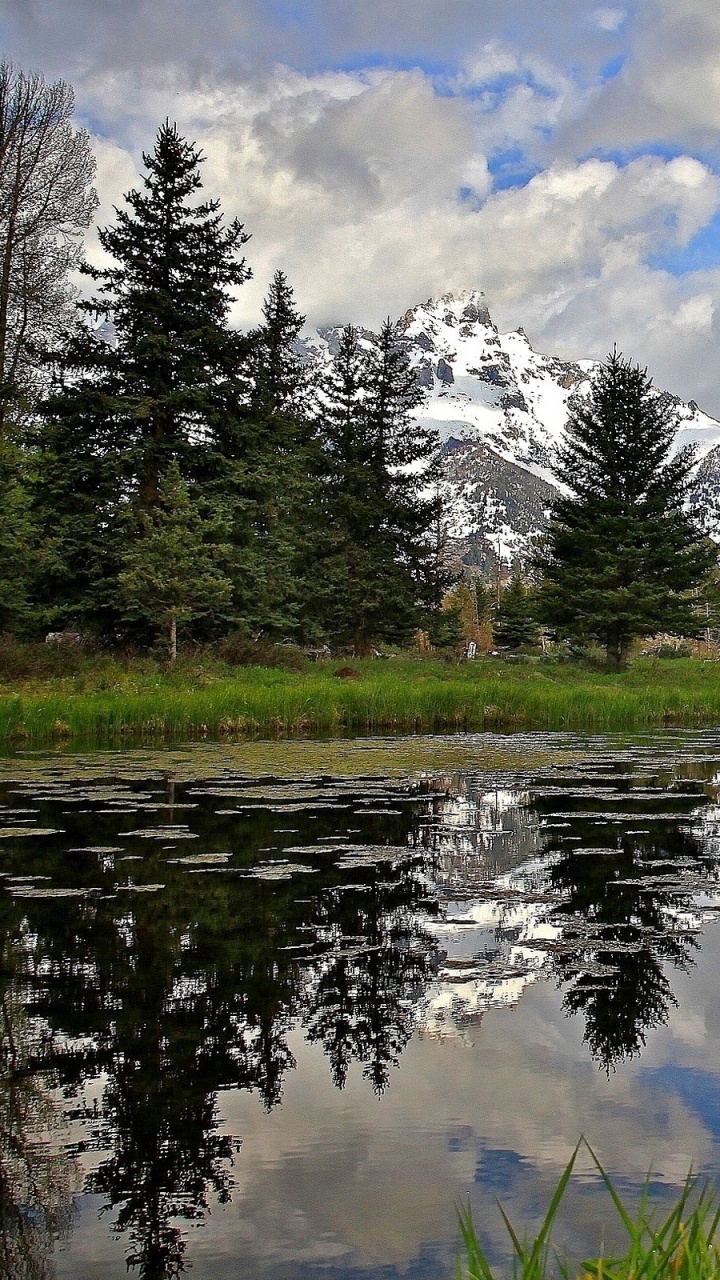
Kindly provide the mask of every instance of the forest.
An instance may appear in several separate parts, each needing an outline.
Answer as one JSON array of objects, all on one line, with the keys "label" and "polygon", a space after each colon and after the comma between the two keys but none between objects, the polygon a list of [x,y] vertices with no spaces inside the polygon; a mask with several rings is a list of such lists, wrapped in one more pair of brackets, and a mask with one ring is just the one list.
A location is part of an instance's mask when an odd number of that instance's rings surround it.
[{"label": "forest", "polygon": [[[105,266],[84,261],[81,241],[96,212],[89,136],[72,125],[73,91],[5,63],[0,66],[0,197],[3,229],[0,299],[0,634],[23,641],[70,637],[118,652],[162,652],[173,665],[180,643],[205,646],[233,639],[235,656],[256,652],[258,642],[368,657],[380,645],[461,651],[466,641],[510,652],[554,643],[602,647],[609,668],[624,669],[636,638],[662,632],[693,636],[702,629],[701,602],[713,596],[717,551],[683,506],[693,456],[671,453],[676,421],[646,372],[614,350],[598,371],[588,397],[572,402],[565,443],[554,468],[563,493],[549,513],[549,526],[511,580],[484,583],[450,573],[444,551],[440,442],[413,415],[424,395],[407,357],[400,327],[387,320],[373,339],[352,325],[342,328],[328,363],[309,360],[298,340],[305,322],[283,270],[275,271],[257,327],[243,333],[229,323],[232,300],[252,272],[245,255],[250,233],[203,190],[201,151],[167,119],[143,159],[143,178],[98,236]],[[73,270],[86,280],[81,296],[71,284]]]}]

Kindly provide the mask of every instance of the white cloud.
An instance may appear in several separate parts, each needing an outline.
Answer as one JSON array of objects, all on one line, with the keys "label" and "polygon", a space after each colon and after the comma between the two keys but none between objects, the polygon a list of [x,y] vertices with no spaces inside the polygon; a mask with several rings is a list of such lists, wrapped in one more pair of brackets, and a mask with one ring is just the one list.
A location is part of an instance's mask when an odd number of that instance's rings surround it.
[{"label": "white cloud", "polygon": [[622,26],[627,16],[625,9],[608,7],[606,8],[598,8],[592,13],[592,18],[596,27],[602,31],[611,32],[618,32]]},{"label": "white cloud", "polygon": [[[452,289],[484,287],[498,322],[511,328],[523,324],[538,347],[575,357],[604,355],[616,338],[629,353],[648,362],[659,383],[711,406],[720,404],[709,352],[720,294],[720,282],[712,274],[687,282],[645,265],[653,255],[688,243],[720,207],[720,180],[694,157],[641,157],[624,166],[600,159],[554,163],[520,187],[492,194],[486,159],[498,141],[498,115],[508,108],[518,113],[515,134],[531,131],[540,111],[554,110],[552,94],[537,82],[519,86],[528,98],[507,98],[497,111],[482,111],[473,100],[439,94],[422,71],[329,72],[308,76],[280,67],[270,76],[229,84],[214,76],[190,86],[177,75],[160,84],[156,76],[105,85],[133,138],[172,90],[179,126],[207,153],[204,178],[208,192],[220,196],[227,215],[240,217],[253,236],[246,250],[255,278],[242,287],[233,317],[240,324],[254,324],[273,271],[281,266],[294,286],[299,306],[314,323],[342,320],[376,324],[387,314],[398,315],[420,299]],[[124,189],[136,182],[137,151],[102,140],[97,143],[103,220]],[[515,74],[522,65],[506,48],[484,48],[472,74],[486,77],[494,67]],[[93,79],[86,88],[101,92]]]}]

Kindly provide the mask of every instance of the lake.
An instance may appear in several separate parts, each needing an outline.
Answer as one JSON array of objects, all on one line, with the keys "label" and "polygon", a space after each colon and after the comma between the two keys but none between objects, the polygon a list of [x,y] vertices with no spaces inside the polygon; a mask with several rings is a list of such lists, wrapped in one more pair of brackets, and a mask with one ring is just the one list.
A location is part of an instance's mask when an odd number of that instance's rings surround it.
[{"label": "lake", "polygon": [[[631,1203],[649,1175],[653,1196],[670,1201],[689,1170],[720,1176],[720,732],[670,731],[636,737],[533,734],[195,746],[123,752],[20,754],[0,761],[0,903],[2,990],[0,1044],[0,1275],[17,1280],[117,1280],[128,1275],[163,1280],[191,1268],[196,1280],[450,1280],[457,1246],[457,1207],[469,1203],[493,1258],[502,1266],[509,1255],[498,1199],[521,1232],[537,1226],[581,1132]],[[563,1207],[557,1239],[576,1256],[619,1238],[598,1171],[584,1154]]]}]

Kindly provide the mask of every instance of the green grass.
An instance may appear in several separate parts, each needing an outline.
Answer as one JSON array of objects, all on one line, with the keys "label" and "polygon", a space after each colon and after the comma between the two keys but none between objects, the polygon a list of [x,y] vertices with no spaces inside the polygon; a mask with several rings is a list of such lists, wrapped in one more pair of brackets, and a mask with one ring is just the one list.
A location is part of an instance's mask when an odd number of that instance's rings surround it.
[{"label": "green grass", "polygon": [[[720,1213],[716,1196],[708,1184],[698,1189],[690,1175],[671,1211],[662,1216],[650,1208],[647,1182],[636,1214],[629,1212],[591,1148],[581,1139],[562,1175],[537,1236],[532,1240],[520,1237],[504,1211],[500,1209],[512,1245],[515,1280],[547,1280],[554,1276],[567,1280],[574,1276],[581,1280],[716,1280],[720,1274],[720,1250],[717,1242]],[[626,1249],[617,1255],[599,1255],[574,1265],[553,1248],[551,1238],[552,1229],[582,1144],[586,1146],[601,1177],[626,1236]],[[468,1210],[459,1212],[463,1256],[457,1260],[456,1280],[495,1280],[495,1276]]]},{"label": "green grass", "polygon": [[205,658],[182,662],[172,673],[149,661],[121,663],[106,657],[79,661],[72,674],[55,673],[3,679],[0,665],[0,742],[32,743],[69,739],[112,741],[128,739],[312,735],[388,731],[419,732],[496,729],[613,730],[720,724],[720,663],[688,659],[670,661],[639,659],[624,673],[604,673],[573,665],[532,661],[522,664],[490,658],[466,664],[400,656],[388,661],[351,661],[357,677],[337,677],[343,660],[310,664],[302,671],[262,667],[231,668]]}]

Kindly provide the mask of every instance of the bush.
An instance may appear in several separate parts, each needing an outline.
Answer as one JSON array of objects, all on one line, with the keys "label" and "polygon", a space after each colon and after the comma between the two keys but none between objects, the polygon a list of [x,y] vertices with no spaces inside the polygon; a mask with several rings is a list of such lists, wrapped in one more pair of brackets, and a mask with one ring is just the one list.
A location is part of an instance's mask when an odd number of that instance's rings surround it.
[{"label": "bush", "polygon": [[286,643],[279,644],[263,639],[256,640],[239,631],[230,634],[215,645],[215,653],[220,660],[230,666],[258,666],[270,668],[282,668],[290,670],[304,670],[308,664],[307,659],[302,649],[295,645]]},{"label": "bush", "polygon": [[47,644],[36,642],[23,642],[11,636],[1,636],[0,641],[0,681],[12,681],[26,679],[54,677],[73,677],[98,654],[84,645]]}]

